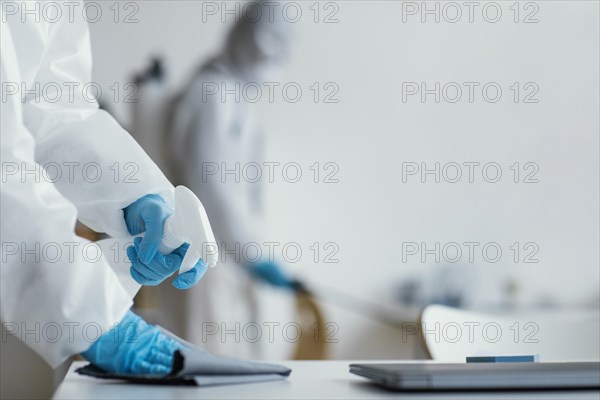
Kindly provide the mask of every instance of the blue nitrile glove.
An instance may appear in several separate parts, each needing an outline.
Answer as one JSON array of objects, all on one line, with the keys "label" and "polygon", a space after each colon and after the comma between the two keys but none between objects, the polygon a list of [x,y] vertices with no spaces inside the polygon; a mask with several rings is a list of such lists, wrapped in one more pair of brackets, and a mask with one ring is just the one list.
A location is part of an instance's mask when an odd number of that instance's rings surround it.
[{"label": "blue nitrile glove", "polygon": [[276,287],[279,287],[293,289],[295,286],[295,281],[288,278],[283,272],[280,267],[275,264],[271,262],[259,262],[248,265],[248,267],[252,274],[257,278],[262,281],[270,284]]},{"label": "blue nitrile glove", "polygon": [[80,354],[93,364],[109,372],[125,374],[139,374],[166,375],[172,371],[174,352],[183,346],[164,334],[156,327],[148,324],[131,311],[128,311],[122,321],[103,335],[87,350]]},{"label": "blue nitrile glove", "polygon": [[131,235],[136,235],[145,232],[140,247],[139,258],[142,263],[147,264],[152,260],[159,249],[163,234],[163,226],[165,221],[173,212],[159,195],[153,194],[149,194],[135,201],[124,209],[124,217],[128,231]]},{"label": "blue nitrile glove", "polygon": [[[134,239],[134,245],[128,247],[127,254],[132,264],[130,271],[132,278],[138,283],[143,285],[154,286],[159,284],[174,273],[179,270],[184,256],[190,244],[185,243],[168,255],[164,255],[157,251],[153,259],[147,263],[142,263],[139,256],[143,242],[142,238],[138,237]],[[172,281],[172,285],[179,289],[187,289],[197,284],[207,270],[207,265],[201,258],[192,269],[179,275]]]},{"label": "blue nitrile glove", "polygon": [[[163,226],[166,219],[171,215],[172,211],[160,196],[155,194],[149,194],[139,199],[124,209],[125,222],[130,234],[135,235],[145,232],[143,238],[135,238],[134,245],[127,248],[127,255],[132,263],[131,274],[134,280],[140,284],[154,286],[160,283],[180,268],[183,257],[190,245],[185,244],[168,255],[162,255],[159,250],[163,234]],[[177,289],[186,289],[196,285],[206,270],[206,264],[201,260],[190,270],[180,275],[172,282]]]}]

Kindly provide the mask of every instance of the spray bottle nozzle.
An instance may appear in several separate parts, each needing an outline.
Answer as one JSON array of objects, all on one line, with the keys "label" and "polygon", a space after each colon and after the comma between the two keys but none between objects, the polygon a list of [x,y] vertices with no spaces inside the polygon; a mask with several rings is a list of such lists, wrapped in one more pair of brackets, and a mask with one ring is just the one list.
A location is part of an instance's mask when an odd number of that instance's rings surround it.
[{"label": "spray bottle nozzle", "polygon": [[185,243],[189,243],[189,247],[182,261],[179,273],[183,273],[192,269],[200,258],[210,267],[216,266],[218,259],[218,248],[210,224],[207,214],[201,202],[191,190],[184,186],[177,186],[174,193],[175,203],[174,213],[165,221],[163,237],[161,243],[160,250],[162,254],[168,254]]}]

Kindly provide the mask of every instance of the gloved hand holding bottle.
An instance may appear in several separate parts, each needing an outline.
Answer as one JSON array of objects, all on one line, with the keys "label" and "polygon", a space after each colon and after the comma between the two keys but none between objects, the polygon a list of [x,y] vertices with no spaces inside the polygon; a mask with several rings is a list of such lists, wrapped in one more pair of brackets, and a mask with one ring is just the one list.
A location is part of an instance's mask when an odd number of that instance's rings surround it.
[{"label": "gloved hand holding bottle", "polygon": [[103,335],[87,350],[80,355],[95,365],[109,372],[124,374],[138,374],[166,375],[172,371],[174,352],[184,346],[162,333],[157,327],[148,324],[131,311],[128,311],[122,321]]},{"label": "gloved hand holding bottle", "polygon": [[[151,194],[139,199],[124,209],[124,217],[129,233],[133,235],[144,233],[144,237],[135,237],[134,244],[127,249],[127,254],[132,264],[131,271],[132,278],[139,284],[153,286],[157,285],[179,270],[184,256],[190,245],[184,244],[168,255],[161,254],[159,250],[163,234],[163,226],[165,221],[173,212],[159,195]],[[177,289],[187,289],[197,284],[207,270],[207,266],[201,259],[192,269],[177,276],[172,283]]]}]

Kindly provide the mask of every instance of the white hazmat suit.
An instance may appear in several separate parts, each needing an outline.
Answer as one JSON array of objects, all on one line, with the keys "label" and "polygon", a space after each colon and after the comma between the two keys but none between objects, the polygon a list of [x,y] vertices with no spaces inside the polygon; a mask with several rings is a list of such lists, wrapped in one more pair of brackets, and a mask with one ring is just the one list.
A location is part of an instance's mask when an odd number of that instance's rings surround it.
[{"label": "white hazmat suit", "polygon": [[[174,103],[168,144],[174,180],[189,187],[200,198],[211,218],[211,223],[220,248],[222,267],[205,277],[198,287],[185,294],[194,313],[186,316],[182,335],[218,353],[256,358],[289,356],[290,344],[280,340],[270,344],[267,340],[266,327],[261,324],[263,317],[282,325],[294,320],[291,298],[284,293],[269,292],[266,286],[260,292],[250,274],[241,267],[247,266],[255,254],[251,247],[258,245],[265,259],[268,252],[264,233],[262,188],[265,176],[257,180],[245,177],[244,172],[249,170],[251,175],[256,174],[256,165],[264,169],[264,139],[256,119],[254,106],[242,97],[242,88],[248,85],[259,86],[274,79],[273,73],[280,69],[288,54],[292,31],[290,23],[283,20],[281,13],[269,13],[262,2],[255,2],[256,7],[263,7],[262,18],[252,18],[242,15],[230,32],[220,54],[203,64],[186,89]],[[256,342],[244,339],[245,328],[258,323],[264,334]],[[269,316],[260,312],[265,304],[269,310]]]},{"label": "white hazmat suit", "polygon": [[[73,229],[77,218],[95,230],[116,237],[129,237],[121,209],[148,193],[158,193],[168,202],[172,202],[172,185],[138,145],[83,89],[91,80],[91,55],[88,26],[81,17],[69,20],[66,13],[57,21],[38,21],[29,14],[22,22],[21,15],[2,15],[1,34],[1,72],[2,86],[1,131],[2,182],[1,191],[1,228],[2,248],[0,316],[4,329],[21,339],[54,368],[70,356],[86,350],[99,335],[93,331],[99,327],[104,332],[123,317],[132,304],[132,299],[122,287],[105,257],[90,256],[88,242],[76,236]],[[123,248],[120,253],[109,256],[125,257]]]}]

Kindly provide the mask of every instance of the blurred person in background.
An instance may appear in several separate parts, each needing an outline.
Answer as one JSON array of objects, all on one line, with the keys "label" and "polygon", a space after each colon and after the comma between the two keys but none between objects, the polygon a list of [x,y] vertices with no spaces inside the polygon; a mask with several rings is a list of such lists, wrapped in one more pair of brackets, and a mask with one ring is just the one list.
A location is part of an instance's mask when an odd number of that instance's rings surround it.
[{"label": "blurred person in background", "polygon": [[[218,324],[218,329],[233,329],[236,323],[256,322],[263,315],[259,315],[260,303],[257,283],[266,283],[278,288],[293,289],[295,284],[270,257],[264,245],[262,178],[256,181],[239,176],[246,166],[253,178],[255,170],[252,165],[264,166],[264,139],[251,103],[242,98],[236,101],[241,89],[248,84],[264,87],[263,82],[274,80],[274,75],[287,58],[290,44],[291,25],[283,20],[281,10],[274,12],[263,2],[256,2],[246,7],[229,33],[223,48],[215,57],[204,63],[182,93],[174,100],[169,131],[168,149],[173,180],[188,187],[200,198],[209,215],[222,256],[220,262],[226,264],[211,273],[205,284],[186,294],[199,299],[187,299],[193,306],[194,315],[187,315],[185,319],[187,338],[221,354],[261,357],[259,344],[237,343],[233,334],[225,341],[220,334],[206,335],[204,324]],[[243,249],[248,245],[261,247],[263,256],[250,250],[246,253]],[[221,97],[225,90],[235,90],[237,94]],[[295,320],[291,311],[283,323]],[[223,175],[224,170],[237,172]],[[271,306],[268,317],[273,319]]]}]

